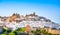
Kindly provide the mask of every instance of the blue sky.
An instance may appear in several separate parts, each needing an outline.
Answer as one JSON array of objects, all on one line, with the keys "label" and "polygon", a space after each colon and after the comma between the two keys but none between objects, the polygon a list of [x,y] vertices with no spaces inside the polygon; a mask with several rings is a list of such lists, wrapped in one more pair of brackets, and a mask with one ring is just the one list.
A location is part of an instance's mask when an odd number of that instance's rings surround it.
[{"label": "blue sky", "polygon": [[55,22],[60,24],[60,19],[59,21],[60,17],[60,0],[0,0],[0,16],[8,16],[14,14],[12,13],[17,13],[23,15],[29,14],[35,12],[37,15],[45,17]]}]

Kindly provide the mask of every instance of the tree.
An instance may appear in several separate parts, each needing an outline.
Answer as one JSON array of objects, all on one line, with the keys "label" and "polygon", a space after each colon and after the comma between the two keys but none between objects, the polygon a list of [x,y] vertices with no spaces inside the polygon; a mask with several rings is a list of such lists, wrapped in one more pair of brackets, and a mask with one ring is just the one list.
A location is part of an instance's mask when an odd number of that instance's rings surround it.
[{"label": "tree", "polygon": [[0,34],[1,35],[7,35],[5,34]]},{"label": "tree", "polygon": [[33,33],[35,33],[35,30],[30,31]]},{"label": "tree", "polygon": [[22,30],[20,31],[25,32],[26,30],[26,28],[22,28]]},{"label": "tree", "polygon": [[14,35],[16,34],[12,32],[10,33],[8,34],[10,35]]}]

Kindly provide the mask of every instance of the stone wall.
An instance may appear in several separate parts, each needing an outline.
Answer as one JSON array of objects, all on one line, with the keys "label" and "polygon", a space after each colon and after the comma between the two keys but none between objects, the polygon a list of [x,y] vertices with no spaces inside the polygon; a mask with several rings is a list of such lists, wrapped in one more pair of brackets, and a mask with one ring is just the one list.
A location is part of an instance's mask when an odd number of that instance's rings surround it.
[{"label": "stone wall", "polygon": [[48,33],[56,34],[60,34],[60,30],[50,29],[51,28],[46,28],[46,31],[48,31]]}]

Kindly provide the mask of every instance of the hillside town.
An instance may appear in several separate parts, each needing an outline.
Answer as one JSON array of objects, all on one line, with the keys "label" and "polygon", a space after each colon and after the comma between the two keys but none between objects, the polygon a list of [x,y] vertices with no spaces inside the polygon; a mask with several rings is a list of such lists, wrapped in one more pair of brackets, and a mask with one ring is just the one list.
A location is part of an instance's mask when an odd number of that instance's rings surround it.
[{"label": "hillside town", "polygon": [[36,32],[37,29],[41,29],[41,30],[45,29],[48,33],[56,34],[60,34],[60,25],[56,23],[51,21],[51,20],[41,16],[36,15],[35,12],[31,14],[29,14],[24,16],[16,13],[14,13],[10,16],[9,17],[3,16],[5,17],[0,16],[0,32],[4,31],[1,29],[3,28],[7,28],[13,31],[17,30],[19,28],[26,28],[26,31],[24,32],[31,32],[31,30],[35,30]]}]

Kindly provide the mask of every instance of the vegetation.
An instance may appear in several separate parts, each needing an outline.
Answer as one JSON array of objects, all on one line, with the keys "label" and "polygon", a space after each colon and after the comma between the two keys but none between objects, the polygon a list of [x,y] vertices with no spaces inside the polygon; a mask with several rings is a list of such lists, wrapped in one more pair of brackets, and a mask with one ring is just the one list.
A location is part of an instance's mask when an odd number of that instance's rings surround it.
[{"label": "vegetation", "polygon": [[[26,28],[19,28],[14,31],[12,31],[8,29],[3,29],[3,33],[1,34],[0,35],[20,35],[21,32],[26,32]],[[45,29],[43,30],[38,29],[36,30],[31,30],[30,34],[31,33],[33,33],[35,35],[42,35],[40,34],[47,35],[60,35],[58,34],[54,34],[48,33]]]}]

